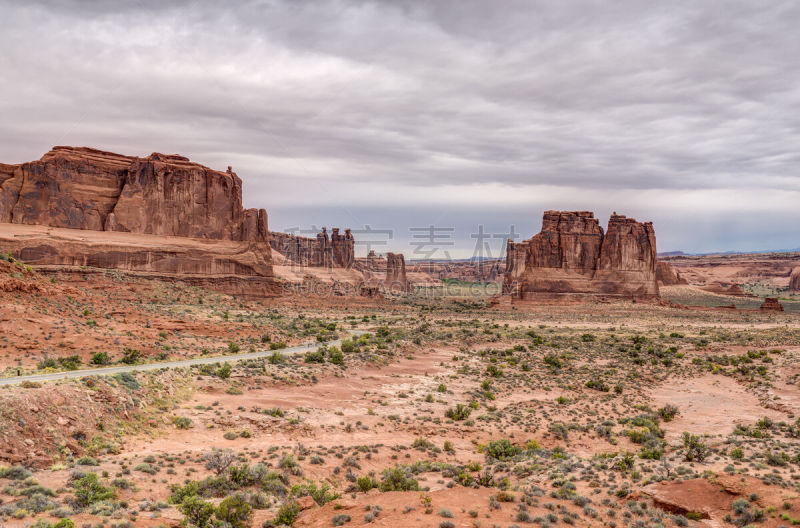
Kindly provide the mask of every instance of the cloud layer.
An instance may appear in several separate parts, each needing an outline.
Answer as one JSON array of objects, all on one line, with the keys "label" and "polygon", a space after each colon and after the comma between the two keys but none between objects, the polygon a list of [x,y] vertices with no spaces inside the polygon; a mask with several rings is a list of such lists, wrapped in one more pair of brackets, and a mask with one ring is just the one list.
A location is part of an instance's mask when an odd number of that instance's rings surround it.
[{"label": "cloud layer", "polygon": [[800,247],[800,72],[795,63],[800,54],[800,3],[780,1],[641,2],[561,1],[267,1],[257,2],[59,1],[0,2],[3,18],[0,96],[0,160],[13,163],[35,159],[54,144],[88,145],[130,154],[177,152],[214,167],[232,165],[245,182],[245,205],[268,208],[272,229],[329,224],[393,228],[391,247],[414,257],[408,228],[433,224],[456,228],[454,254],[471,255],[478,224],[500,234],[514,224],[526,238],[537,231],[543,209],[592,209],[605,219],[612,210],[655,222],[660,249],[713,250]]}]

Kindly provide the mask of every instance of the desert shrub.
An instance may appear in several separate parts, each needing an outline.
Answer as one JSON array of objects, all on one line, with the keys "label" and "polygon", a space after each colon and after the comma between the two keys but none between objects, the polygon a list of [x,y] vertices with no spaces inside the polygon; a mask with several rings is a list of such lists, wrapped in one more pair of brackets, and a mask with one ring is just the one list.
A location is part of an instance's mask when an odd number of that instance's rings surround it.
[{"label": "desert shrub", "polygon": [[377,483],[372,480],[369,476],[364,476],[357,479],[357,486],[361,492],[366,492],[372,489],[377,486]]},{"label": "desert shrub", "polygon": [[396,466],[392,468],[383,469],[382,478],[379,488],[382,492],[393,491],[419,491],[419,484],[417,480],[412,478],[411,471],[407,468]]},{"label": "desert shrub", "polygon": [[321,348],[316,351],[310,351],[306,352],[304,359],[305,363],[325,363],[325,354],[324,349]]},{"label": "desert shrub", "polygon": [[136,390],[140,388],[140,385],[136,379],[133,375],[127,372],[123,372],[115,375],[115,379],[122,385],[130,390]]},{"label": "desert shrub", "polygon": [[500,460],[507,460],[521,453],[521,448],[512,444],[508,439],[503,439],[501,440],[490,442],[486,448],[486,454],[491,457]]},{"label": "desert shrub", "polygon": [[332,364],[343,366],[344,364],[344,357],[343,352],[338,348],[333,346],[328,349],[328,361]]},{"label": "desert shrub", "polygon": [[189,429],[194,425],[191,419],[187,417],[178,416],[173,419],[173,424],[179,429]]},{"label": "desert shrub", "polygon": [[670,421],[679,414],[679,410],[676,405],[668,404],[663,407],[661,407],[658,411],[659,416],[666,422]]},{"label": "desert shrub", "polygon": [[123,355],[119,361],[126,364],[135,364],[141,359],[142,355],[140,351],[138,350],[127,347],[125,347],[123,351]]},{"label": "desert shrub", "polygon": [[24,480],[32,476],[31,472],[25,468],[21,466],[14,466],[10,467],[0,467],[0,478],[3,478],[11,480]]},{"label": "desert shrub", "polygon": [[230,378],[232,369],[231,365],[225,362],[220,368],[216,370],[215,375],[221,379],[226,379]]},{"label": "desert shrub", "polygon": [[184,515],[184,524],[190,526],[198,528],[210,528],[214,524],[212,518],[216,510],[212,503],[202,500],[196,495],[191,495],[184,498],[177,509]]},{"label": "desert shrub", "polygon": [[223,500],[217,508],[215,514],[217,518],[224,526],[228,526],[232,528],[242,528],[249,526],[249,522],[252,516],[252,507],[241,494],[235,494]]},{"label": "desert shrub", "polygon": [[457,404],[455,408],[450,408],[445,411],[445,416],[455,421],[459,421],[467,419],[471,413],[471,409],[467,405],[461,404]]},{"label": "desert shrub", "polygon": [[349,515],[345,514],[337,514],[332,518],[332,522],[333,526],[342,526],[346,523],[350,522],[351,521],[351,517]]},{"label": "desert shrub", "polygon": [[58,362],[64,369],[69,370],[77,370],[82,362],[79,356],[75,355],[65,357],[61,358],[58,358]]},{"label": "desert shrub", "polygon": [[693,435],[687,432],[684,432],[682,438],[684,447],[686,451],[685,456],[685,460],[690,461],[703,461],[709,453],[709,449],[699,436]]},{"label": "desert shrub", "polygon": [[108,365],[111,361],[110,356],[105,352],[96,352],[92,357],[91,363],[97,365]]},{"label": "desert shrub", "polygon": [[299,505],[295,502],[288,502],[281,506],[272,522],[273,526],[292,526],[296,518],[300,511]]},{"label": "desert shrub", "polygon": [[95,473],[88,473],[84,476],[76,480],[73,484],[75,492],[75,502],[80,506],[85,507],[100,501],[112,499],[115,497],[114,489],[103,486]]},{"label": "desert shrub", "polygon": [[329,484],[325,482],[319,485],[312,481],[307,481],[306,483],[293,486],[291,490],[291,495],[295,497],[310,496],[314,499],[317,504],[321,506],[340,497],[338,493],[332,492]]}]

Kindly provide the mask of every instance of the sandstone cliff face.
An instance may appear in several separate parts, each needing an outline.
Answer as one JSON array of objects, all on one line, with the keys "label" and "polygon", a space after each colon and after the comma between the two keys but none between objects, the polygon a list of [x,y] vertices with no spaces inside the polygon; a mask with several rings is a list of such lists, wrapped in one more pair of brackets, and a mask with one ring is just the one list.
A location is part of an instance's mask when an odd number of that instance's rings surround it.
[{"label": "sandstone cliff face", "polygon": [[[145,158],[130,157],[88,148],[55,147],[39,160],[18,165],[0,165],[0,222],[21,225],[33,225],[58,229],[103,232],[104,236],[86,238],[63,232],[58,240],[47,241],[47,234],[35,233],[18,239],[14,246],[23,259],[35,264],[89,266],[148,272],[187,274],[220,274],[273,276],[266,210],[242,209],[242,184],[236,173],[215,171],[176,155],[153,154]],[[223,246],[216,243],[196,244],[168,241],[163,236],[233,243]],[[146,241],[135,238],[116,236],[112,233],[126,233],[149,236]]]},{"label": "sandstone cliff face", "polygon": [[643,223],[615,214],[609,219],[608,234],[604,232],[592,212],[566,212],[548,211],[544,213],[542,231],[529,240],[517,244],[509,243],[504,290],[524,299],[555,294],[590,294],[639,298],[658,298],[658,286],[656,280],[656,242],[652,223]]},{"label": "sandstone cliff face", "polygon": [[7,176],[0,183],[0,222],[102,231],[120,231],[147,234],[228,240],[267,242],[266,212],[262,210],[242,210],[242,184],[236,173],[215,171],[176,155],[153,154],[145,158],[130,157],[88,148],[55,147],[39,160],[19,165],[4,165]]},{"label": "sandstone cliff face", "polygon": [[661,261],[656,262],[656,277],[659,284],[664,286],[683,285],[688,284],[688,281],[682,277],[680,273],[671,265],[667,262]]},{"label": "sandstone cliff face", "polygon": [[789,290],[792,291],[800,292],[800,267],[793,270],[790,276]]},{"label": "sandstone cliff face", "polygon": [[412,288],[406,276],[406,268],[403,254],[397,254],[389,252],[386,256],[386,275],[384,283],[385,290],[396,292],[410,292]]},{"label": "sandstone cliff face", "polygon": [[340,234],[340,228],[333,228],[329,237],[326,226],[314,238],[304,237],[288,233],[270,232],[269,236],[271,248],[280,253],[293,263],[302,266],[341,268],[349,269],[353,267],[355,260],[354,245],[355,241],[350,229],[345,229],[345,234]]}]

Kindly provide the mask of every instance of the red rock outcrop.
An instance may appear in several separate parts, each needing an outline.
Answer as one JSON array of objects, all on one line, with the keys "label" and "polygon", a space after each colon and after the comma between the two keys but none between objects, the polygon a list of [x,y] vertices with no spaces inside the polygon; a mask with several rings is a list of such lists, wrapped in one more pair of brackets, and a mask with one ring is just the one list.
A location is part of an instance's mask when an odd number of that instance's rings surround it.
[{"label": "red rock outcrop", "polygon": [[800,292],[800,267],[796,267],[790,275],[789,290],[790,291]]},{"label": "red rock outcrop", "polygon": [[777,298],[766,298],[760,307],[760,311],[778,311],[783,312],[784,308]]},{"label": "red rock outcrop", "polygon": [[394,292],[407,292],[413,290],[406,276],[406,268],[403,254],[397,254],[389,252],[386,256],[386,276],[384,282],[384,286],[386,290]]},{"label": "red rock outcrop", "polygon": [[345,234],[340,234],[339,228],[333,228],[329,237],[326,226],[314,238],[304,237],[288,233],[270,232],[270,244],[272,249],[280,253],[293,263],[303,266],[338,268],[351,269],[355,261],[354,245],[355,241],[350,228],[345,229]]},{"label": "red rock outcrop", "polygon": [[659,285],[663,286],[686,285],[689,283],[686,279],[682,278],[680,272],[668,263],[663,261],[657,261],[656,266],[656,277]]},{"label": "red rock outcrop", "polygon": [[[17,165],[0,165],[0,222],[18,226],[0,229],[1,243],[24,261],[37,265],[90,266],[141,272],[199,275],[255,276],[270,279],[273,275],[266,210],[242,209],[242,182],[230,168],[225,172],[215,171],[180,156],[155,153],[145,158],[131,157],[88,148],[55,147],[39,160]],[[39,230],[26,230],[21,226],[40,226]],[[21,230],[20,235],[8,238],[12,231]]]},{"label": "red rock outcrop", "polygon": [[755,297],[755,295],[744,291],[739,284],[735,283],[726,286],[721,283],[713,283],[702,288],[705,291],[722,295],[741,297]]},{"label": "red rock outcrop", "polygon": [[652,223],[642,223],[615,213],[610,218],[606,234],[592,212],[568,212],[548,211],[544,213],[542,231],[529,240],[519,243],[509,242],[504,290],[518,298],[531,299],[569,294],[589,294],[644,299],[659,297],[656,275],[656,242]]}]

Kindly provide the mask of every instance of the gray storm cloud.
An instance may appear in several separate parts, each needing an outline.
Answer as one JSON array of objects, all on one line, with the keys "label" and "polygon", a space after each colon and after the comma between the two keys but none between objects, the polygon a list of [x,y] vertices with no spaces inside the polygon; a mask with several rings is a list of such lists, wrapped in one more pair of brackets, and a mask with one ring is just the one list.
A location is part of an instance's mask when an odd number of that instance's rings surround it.
[{"label": "gray storm cloud", "polygon": [[800,54],[800,4],[794,2],[486,1],[331,1],[205,2],[32,1],[1,2],[0,160],[13,163],[35,159],[54,144],[86,145],[133,154],[177,152],[214,167],[233,165],[245,182],[245,204],[269,209],[273,229],[328,224],[385,226],[396,232],[391,248],[411,252],[408,227],[436,223],[454,227],[459,235],[450,253],[468,257],[475,243],[468,236],[482,223],[500,233],[510,225],[523,226],[525,238],[537,230],[542,209],[593,209],[604,218],[613,210],[655,221],[661,250],[750,250],[800,246],[800,72],[795,63]]}]

